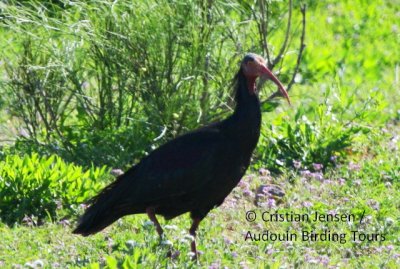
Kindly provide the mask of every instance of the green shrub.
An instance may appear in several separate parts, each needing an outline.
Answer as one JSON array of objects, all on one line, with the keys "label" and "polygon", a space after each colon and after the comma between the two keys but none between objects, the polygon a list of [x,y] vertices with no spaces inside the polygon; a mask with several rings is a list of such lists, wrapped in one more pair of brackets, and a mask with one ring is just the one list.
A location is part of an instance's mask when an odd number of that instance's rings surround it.
[{"label": "green shrub", "polygon": [[104,185],[104,181],[109,175],[108,171],[106,167],[98,168],[93,167],[84,172],[81,167],[71,164],[65,163],[62,159],[57,156],[44,157],[40,158],[37,154],[33,154],[20,157],[16,155],[7,156],[4,161],[0,161],[0,217],[3,222],[11,225],[16,222],[21,222],[25,216],[32,217],[39,223],[46,218],[56,219],[76,213],[78,206],[96,193]]},{"label": "green shrub", "polygon": [[[293,167],[295,162],[301,162],[302,169],[312,169],[314,163],[323,165],[324,170],[346,159],[352,149],[352,145],[356,139],[365,139],[361,134],[366,134],[382,125],[388,119],[381,116],[386,104],[382,94],[373,89],[372,90],[362,89],[367,97],[363,100],[359,100],[359,90],[341,86],[339,81],[332,86],[323,91],[323,100],[319,102],[313,98],[308,104],[299,106],[292,121],[286,119],[286,113],[274,117],[273,121],[264,120],[265,127],[258,147],[257,154],[260,166],[264,166],[275,172],[279,172],[285,167]],[[275,105],[266,103],[263,107],[265,111],[270,111]],[[307,102],[307,97],[303,102]]]},{"label": "green shrub", "polygon": [[[77,161],[87,164],[101,161],[91,159],[100,148],[103,164],[120,167],[143,155],[155,142],[164,142],[211,119],[229,110],[230,82],[244,53],[251,51],[266,55],[270,62],[277,67],[285,60],[285,68],[280,70],[282,81],[287,83],[292,75],[291,69],[296,63],[298,46],[297,42],[284,42],[286,34],[285,29],[280,27],[288,17],[288,3],[277,1],[251,5],[247,3],[208,1],[113,1],[61,1],[62,5],[43,4],[36,1],[25,2],[9,1],[1,6],[3,18],[0,22],[0,28],[11,41],[0,47],[0,58],[5,59],[4,92],[12,115],[21,120],[28,141],[27,146],[34,146],[33,150],[55,153],[74,161],[82,156],[89,156]],[[131,150],[132,154],[119,158],[108,158],[122,153],[119,144],[100,138],[107,133],[107,138],[118,137],[122,132],[130,144],[122,147]],[[299,35],[294,25],[300,22],[299,6],[293,5],[293,25],[288,33],[291,41]],[[265,41],[268,35],[269,47]]]}]

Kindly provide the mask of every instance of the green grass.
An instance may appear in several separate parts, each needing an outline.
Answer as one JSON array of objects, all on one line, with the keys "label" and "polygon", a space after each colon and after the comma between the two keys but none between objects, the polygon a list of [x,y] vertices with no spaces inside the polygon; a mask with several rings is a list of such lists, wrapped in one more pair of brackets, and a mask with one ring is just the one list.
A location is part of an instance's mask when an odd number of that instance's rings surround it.
[{"label": "green grass", "polygon": [[[97,268],[96,266],[115,268],[116,264],[125,268],[201,268],[213,265],[221,267],[242,268],[245,264],[248,268],[325,267],[337,265],[341,268],[395,268],[400,259],[400,250],[398,241],[400,230],[397,224],[399,220],[400,195],[399,168],[400,157],[397,153],[400,142],[393,141],[391,133],[398,133],[399,127],[392,126],[390,130],[383,130],[371,137],[371,143],[380,137],[380,142],[376,144],[359,145],[354,148],[362,149],[369,148],[369,152],[353,157],[356,162],[341,166],[324,174],[324,180],[320,180],[315,176],[301,176],[297,173],[290,171],[278,177],[274,177],[263,171],[248,174],[220,208],[213,210],[201,224],[197,241],[198,247],[202,254],[198,263],[192,262],[190,258],[190,240],[187,229],[190,225],[190,220],[187,215],[162,224],[166,232],[166,237],[161,244],[154,228],[145,215],[126,217],[100,233],[86,238],[70,234],[75,222],[48,223],[38,227],[30,227],[26,225],[18,225],[12,228],[3,225],[0,229],[2,234],[2,243],[0,247],[0,261],[7,267],[22,265],[40,260],[47,267],[78,267]],[[274,211],[299,213],[318,214],[337,212],[347,214],[355,214],[356,220],[350,223],[344,222],[329,223],[263,222],[260,218],[262,211]],[[295,242],[253,242],[245,239],[246,232],[261,233],[266,230],[276,233],[294,232],[299,234],[299,239]],[[320,232],[325,229],[346,235],[346,242],[310,242],[301,240],[300,235],[303,230]],[[267,197],[260,197],[258,207],[254,206],[255,190],[262,184],[279,186],[285,193],[283,197],[276,200],[276,205],[268,204]],[[354,242],[350,238],[352,229],[366,234],[383,233],[386,241]],[[248,210],[254,210],[258,215],[258,219],[251,223],[246,221],[245,215]],[[166,258],[168,252],[171,248],[176,258]],[[364,221],[360,224],[359,217],[365,211]],[[301,166],[298,170],[305,171]]]},{"label": "green grass", "polygon": [[[400,261],[400,101],[398,93],[400,85],[400,11],[396,2],[382,1],[308,1],[306,43],[307,47],[300,68],[301,80],[289,93],[294,106],[264,107],[270,112],[263,114],[262,135],[250,171],[221,207],[214,209],[200,225],[197,242],[201,254],[198,263],[190,259],[189,217],[185,215],[168,222],[161,221],[167,235],[161,243],[152,225],[144,215],[124,217],[99,234],[84,238],[70,233],[83,209],[75,205],[90,196],[106,182],[94,181],[90,192],[81,192],[58,183],[67,182],[61,174],[77,170],[84,175],[93,161],[97,166],[128,167],[152,148],[182,132],[196,127],[216,115],[227,115],[229,93],[227,81],[233,77],[239,59],[245,51],[261,52],[257,27],[248,6],[232,1],[219,1],[214,10],[212,27],[202,32],[200,26],[208,18],[194,2],[166,1],[156,7],[139,0],[134,7],[120,0],[112,9],[109,2],[96,1],[68,6],[62,16],[56,12],[49,14],[33,12],[40,5],[32,0],[33,9],[1,8],[12,15],[6,20],[1,16],[0,38],[0,143],[9,145],[1,148],[0,155],[4,168],[0,173],[1,192],[17,187],[20,192],[34,194],[32,200],[42,204],[31,211],[12,211],[19,192],[8,191],[0,200],[0,207],[19,215],[12,222],[0,221],[0,267],[11,268],[41,267],[50,268],[334,268],[396,268]],[[58,118],[61,136],[56,132],[47,132],[35,111],[28,125],[21,116],[33,106],[20,107],[20,76],[10,84],[10,75],[20,71],[24,46],[34,53],[26,66],[35,70],[36,79],[54,82],[39,89],[47,89],[55,112],[59,112],[69,94],[77,93],[64,115]],[[244,239],[247,232],[261,233],[267,230],[276,233],[326,230],[346,234],[346,242],[253,242]],[[264,222],[259,219],[262,211],[276,211],[306,214],[325,213],[355,214],[356,221],[327,223]],[[284,24],[278,18],[287,16],[284,2],[272,1],[272,32],[269,37],[272,53],[276,53],[284,36]],[[294,1],[294,22],[290,48],[284,56],[280,77],[286,85],[297,54],[296,48],[299,25],[298,1]],[[25,157],[27,162],[34,162],[29,171],[7,159],[24,160],[17,155],[36,153],[40,156],[55,153],[64,158],[57,161],[63,165],[40,166],[49,158]],[[352,230],[370,234],[384,234],[386,240],[373,242],[354,242],[349,239]],[[261,195],[255,205],[256,190],[262,185],[278,188],[284,192],[284,197]],[[15,139],[22,126],[27,133],[29,126],[37,127],[37,140]],[[66,199],[65,206],[74,205],[72,210],[58,209],[50,198],[54,194],[58,200],[71,194],[75,199]],[[247,222],[245,217],[248,210],[254,210],[259,218],[254,222]],[[9,23],[19,16],[30,18],[37,23]],[[51,187],[41,194],[44,179],[51,179]],[[171,53],[180,57],[169,67],[168,57]],[[260,93],[262,98],[267,97],[273,88],[265,87]],[[51,108],[40,98],[39,109]],[[34,225],[37,219],[36,209],[40,211],[41,225]],[[313,163],[322,163],[325,167],[319,172]],[[178,32],[179,39],[171,39],[170,31]],[[159,140],[153,141],[165,128],[166,134]],[[148,58],[143,58],[142,48],[148,48]],[[205,66],[207,52],[211,58],[210,66]],[[31,106],[35,100],[25,95]],[[47,204],[53,211],[46,216]],[[146,22],[146,27],[142,26],[139,16]],[[118,32],[111,39],[107,34]],[[361,224],[358,219],[364,214],[364,220]],[[174,258],[166,257],[171,250]],[[43,176],[37,178],[31,170]],[[118,96],[125,96],[119,104]],[[118,108],[123,112],[118,119]],[[128,89],[123,95],[115,94]],[[269,174],[265,168],[277,173]],[[70,180],[79,181],[75,175]]]}]

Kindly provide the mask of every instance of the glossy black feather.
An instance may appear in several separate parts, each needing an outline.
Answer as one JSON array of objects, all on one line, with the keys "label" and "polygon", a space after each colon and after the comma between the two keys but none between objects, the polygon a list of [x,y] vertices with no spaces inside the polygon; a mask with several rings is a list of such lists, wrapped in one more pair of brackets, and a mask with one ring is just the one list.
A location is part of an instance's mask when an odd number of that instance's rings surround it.
[{"label": "glossy black feather", "polygon": [[259,139],[261,119],[260,104],[257,96],[249,92],[246,79],[241,69],[235,78],[236,108],[233,114],[225,120],[199,129],[181,136],[167,143],[155,150],[102,191],[99,195],[92,200],[91,205],[84,214],[74,232],[79,234],[88,235],[99,231],[124,215],[140,213],[145,213],[148,207],[154,208],[155,213],[170,219],[189,211],[193,218],[203,219],[211,209],[221,204],[225,198],[238,183],[244,174],[249,165],[252,153]]}]

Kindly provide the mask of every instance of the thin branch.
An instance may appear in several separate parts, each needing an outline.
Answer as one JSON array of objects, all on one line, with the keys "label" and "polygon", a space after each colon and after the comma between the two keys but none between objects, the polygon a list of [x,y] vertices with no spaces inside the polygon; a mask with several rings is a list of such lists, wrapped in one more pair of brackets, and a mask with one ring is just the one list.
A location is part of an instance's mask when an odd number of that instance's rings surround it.
[{"label": "thin branch", "polygon": [[[256,21],[259,26],[259,32],[261,40],[263,50],[266,51],[268,64],[270,63],[270,56],[267,38],[268,34],[268,2],[267,5],[267,10],[265,10],[265,8],[264,1],[261,0],[260,2],[259,0],[261,17],[262,18],[261,23],[257,22],[258,21],[254,10],[252,9],[254,18]],[[265,17],[266,14],[266,19]]]},{"label": "thin branch", "polygon": [[[303,53],[304,50],[306,46],[304,42],[305,38],[306,20],[306,5],[304,5],[300,8],[302,15],[302,32],[300,40],[300,46],[296,64],[295,69],[295,70],[289,83],[286,90],[289,92],[295,81],[295,78],[298,72],[300,65]],[[262,103],[268,102],[276,97],[281,95],[280,91],[279,90],[275,92],[264,101]]]},{"label": "thin branch", "polygon": [[284,41],[277,56],[272,62],[272,63],[268,61],[270,70],[271,69],[273,69],[277,63],[281,60],[286,49],[288,44],[289,36],[291,27],[292,15],[292,0],[289,0],[288,17],[288,21],[286,30],[285,37]]},{"label": "thin branch", "polygon": [[294,83],[295,82],[295,78],[298,72],[300,65],[303,53],[304,50],[306,46],[304,42],[305,38],[306,20],[306,6],[305,4],[301,7],[302,19],[302,33],[301,35],[299,53],[297,59],[295,70],[289,83],[287,87],[287,91],[289,91]]}]

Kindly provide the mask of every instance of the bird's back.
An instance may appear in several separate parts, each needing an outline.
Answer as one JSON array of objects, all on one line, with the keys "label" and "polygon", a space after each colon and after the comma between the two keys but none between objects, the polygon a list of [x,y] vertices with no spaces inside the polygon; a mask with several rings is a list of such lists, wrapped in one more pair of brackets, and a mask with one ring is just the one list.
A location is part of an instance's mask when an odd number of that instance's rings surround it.
[{"label": "bird's back", "polygon": [[[187,212],[200,212],[196,214],[205,216],[213,207],[218,206],[236,185],[245,172],[249,164],[252,151],[244,152],[240,147],[240,137],[232,136],[232,131],[227,128],[230,124],[229,119],[222,122],[205,127],[181,136],[163,145],[152,152],[106,188],[92,200],[91,206],[82,218],[81,223],[88,222],[95,223],[97,219],[107,216],[109,220],[102,226],[106,226],[120,217],[130,214],[145,213],[148,207],[154,208],[156,214],[163,215],[167,220]],[[93,218],[92,222],[87,220]]]}]

